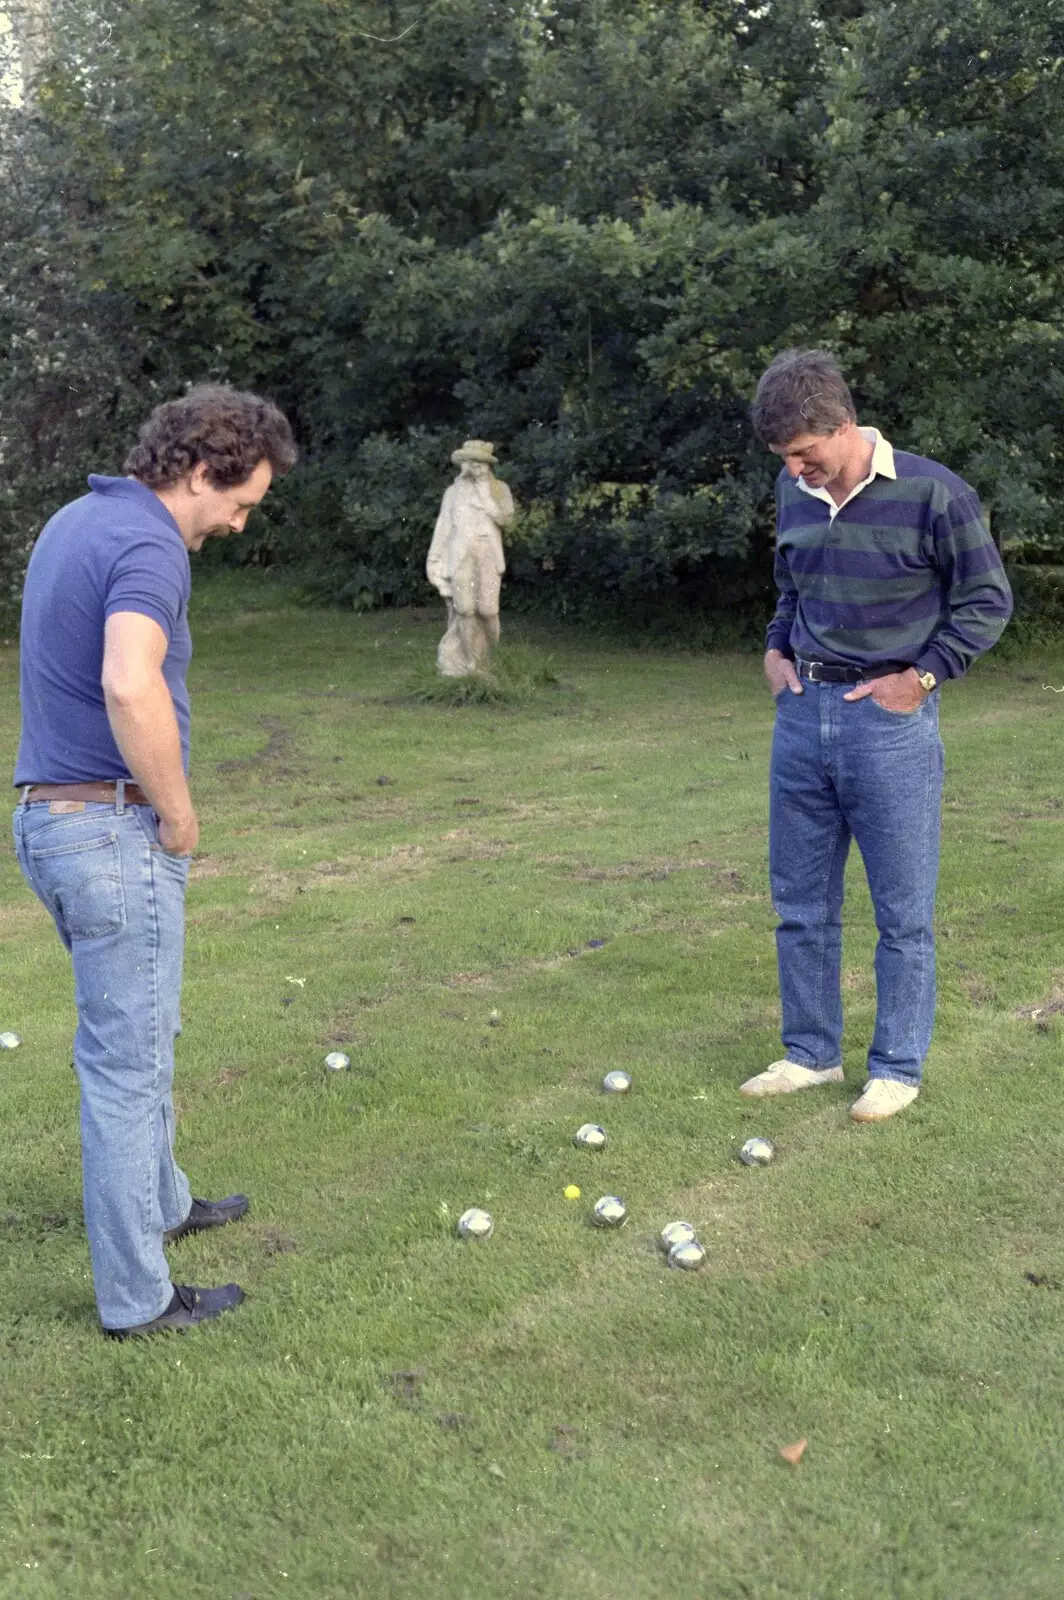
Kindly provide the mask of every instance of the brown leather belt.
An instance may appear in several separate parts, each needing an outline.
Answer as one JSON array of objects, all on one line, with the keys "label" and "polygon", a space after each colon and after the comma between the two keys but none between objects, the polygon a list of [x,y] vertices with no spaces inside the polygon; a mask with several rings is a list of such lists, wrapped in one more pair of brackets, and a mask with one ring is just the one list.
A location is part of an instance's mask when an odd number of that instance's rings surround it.
[{"label": "brown leather belt", "polygon": [[[116,799],[116,782],[101,780],[71,784],[46,784],[30,785],[24,796],[25,803],[41,801],[78,801],[114,803]],[[141,788],[131,781],[126,781],[124,787],[124,804],[150,806],[151,802]]]}]

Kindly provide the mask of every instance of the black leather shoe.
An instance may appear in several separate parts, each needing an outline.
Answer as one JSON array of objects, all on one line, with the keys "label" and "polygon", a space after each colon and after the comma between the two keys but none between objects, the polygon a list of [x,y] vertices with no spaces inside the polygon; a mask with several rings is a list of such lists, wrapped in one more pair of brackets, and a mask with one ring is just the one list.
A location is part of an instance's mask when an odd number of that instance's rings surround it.
[{"label": "black leather shoe", "polygon": [[237,1194],[216,1202],[194,1199],[188,1217],[179,1225],[163,1233],[164,1244],[169,1244],[187,1235],[204,1230],[224,1226],[241,1218],[249,1209],[249,1200],[245,1195]]},{"label": "black leather shoe", "polygon": [[180,1331],[217,1317],[240,1304],[245,1298],[245,1292],[235,1282],[218,1288],[203,1288],[175,1285],[172,1298],[164,1313],[147,1323],[126,1328],[103,1329],[108,1336],[121,1340],[168,1331]]}]

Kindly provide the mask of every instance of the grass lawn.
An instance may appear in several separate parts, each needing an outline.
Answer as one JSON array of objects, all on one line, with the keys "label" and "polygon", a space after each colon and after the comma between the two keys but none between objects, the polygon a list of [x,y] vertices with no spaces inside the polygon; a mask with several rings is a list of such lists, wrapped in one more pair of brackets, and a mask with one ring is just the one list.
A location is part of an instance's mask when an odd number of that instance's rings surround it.
[{"label": "grass lawn", "polygon": [[[250,1298],[236,1314],[187,1336],[118,1346],[98,1334],[82,1219],[67,957],[7,851],[0,858],[0,1024],[24,1038],[0,1063],[0,1595],[118,1600],[143,1596],[583,1600],[753,1600],[774,1596],[999,1600],[1064,1595],[1064,1241],[1062,1237],[1064,946],[1064,695],[1064,648],[1024,660],[990,659],[942,698],[948,768],[940,903],[940,1007],[925,1093],[904,1116],[879,1129],[849,1122],[873,1019],[871,912],[858,858],[850,864],[845,962],[847,1084],[772,1104],[741,1101],[736,1085],[779,1054],[773,922],[766,872],[766,769],[773,713],[754,657],[648,652],[513,625],[529,652],[550,653],[560,683],[521,708],[421,704],[406,693],[442,631],[436,612],[361,617],[268,606],[267,578],[243,588],[212,581],[194,599],[194,783],[204,832],[189,894],[184,1036],[179,1047],[180,1153],[197,1194],[250,1193],[247,1222],[174,1248],[174,1276],[195,1283],[241,1282]],[[701,1274],[670,1272],[654,1245],[658,1229],[677,1216],[695,1223],[709,1255]],[[0,707],[8,768],[17,734],[16,652],[0,650]],[[468,1205],[487,1205],[498,1224],[489,1244],[459,1243],[454,1220]],[[617,1233],[589,1226],[590,1203],[610,1191],[625,1197],[631,1222]],[[756,1131],[778,1142],[775,1165],[747,1171],[735,1152]],[[575,1150],[571,1133],[587,1119],[607,1126],[606,1151]],[[632,1072],[630,1096],[605,1098],[599,1080],[613,1066]],[[321,1061],[335,1047],[351,1054],[351,1071],[328,1075]],[[777,1453],[799,1437],[810,1442],[797,1468]]]}]

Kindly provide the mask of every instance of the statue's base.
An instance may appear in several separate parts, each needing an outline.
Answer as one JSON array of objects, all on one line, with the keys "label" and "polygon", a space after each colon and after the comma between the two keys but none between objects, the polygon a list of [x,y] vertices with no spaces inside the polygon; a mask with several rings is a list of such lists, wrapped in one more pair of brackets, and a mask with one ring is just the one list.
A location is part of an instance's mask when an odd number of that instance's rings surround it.
[{"label": "statue's base", "polygon": [[461,617],[452,613],[451,622],[437,649],[437,669],[440,676],[450,678],[469,677],[490,668],[491,636],[480,617]]}]

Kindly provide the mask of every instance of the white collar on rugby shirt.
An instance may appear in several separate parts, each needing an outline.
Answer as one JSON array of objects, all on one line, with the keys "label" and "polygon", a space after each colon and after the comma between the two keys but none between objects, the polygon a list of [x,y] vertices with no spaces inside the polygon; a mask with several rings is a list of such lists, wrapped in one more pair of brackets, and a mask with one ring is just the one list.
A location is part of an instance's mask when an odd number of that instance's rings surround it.
[{"label": "white collar on rugby shirt", "polygon": [[800,476],[797,481],[798,488],[807,494],[827,502],[831,509],[832,522],[838,512],[879,475],[892,479],[896,478],[893,447],[876,428],[861,427],[859,431],[863,438],[874,447],[868,476],[854,487],[841,505],[836,502],[826,487],[810,487]]}]

